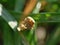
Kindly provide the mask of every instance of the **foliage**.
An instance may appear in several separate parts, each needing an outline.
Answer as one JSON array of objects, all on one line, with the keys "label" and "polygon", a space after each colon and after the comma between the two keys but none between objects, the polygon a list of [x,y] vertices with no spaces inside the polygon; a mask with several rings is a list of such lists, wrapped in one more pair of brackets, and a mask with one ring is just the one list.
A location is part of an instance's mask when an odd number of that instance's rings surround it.
[{"label": "foliage", "polygon": [[[54,31],[51,32],[50,37],[47,39],[47,41],[46,41],[46,45],[54,45],[57,44],[57,42],[59,41],[60,38],[60,33],[59,33],[60,32],[60,25],[59,24],[60,23],[60,2],[59,2],[60,0],[47,0],[48,3],[48,5],[45,7],[45,11],[38,14],[30,14],[30,16],[35,19],[36,22],[35,26],[33,30],[25,30],[25,31],[21,31],[21,32],[16,31],[16,32],[11,29],[5,20],[3,20],[3,18],[0,17],[0,28],[1,28],[1,31],[3,33],[3,43],[4,45],[29,45],[30,44],[30,45],[36,45],[37,44],[37,40],[35,35],[35,31],[38,26],[37,26],[37,23],[39,23],[39,26],[42,23],[43,24],[47,23],[47,25],[49,25],[50,26],[49,24],[51,24],[52,23],[52,25],[51,26],[54,25],[55,22],[58,25]],[[0,0],[0,3],[3,4],[3,6],[8,10],[9,13],[12,14],[12,16],[14,16],[14,17],[18,21],[22,13],[24,7],[24,4],[25,4],[25,0]],[[55,35],[57,35],[56,37]],[[22,32],[22,34],[21,33]],[[9,17],[8,17],[9,18]],[[2,28],[1,28],[2,27]],[[57,33],[58,32],[58,33]],[[22,35],[23,35],[23,36]],[[52,41],[53,40],[53,41]]]}]

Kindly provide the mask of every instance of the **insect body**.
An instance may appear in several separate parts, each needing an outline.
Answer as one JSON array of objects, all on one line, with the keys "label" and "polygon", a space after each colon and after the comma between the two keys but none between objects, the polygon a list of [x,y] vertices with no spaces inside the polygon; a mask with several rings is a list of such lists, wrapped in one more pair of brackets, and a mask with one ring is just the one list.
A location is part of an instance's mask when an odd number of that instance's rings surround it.
[{"label": "insect body", "polygon": [[18,29],[18,31],[26,29],[30,29],[34,27],[33,26],[35,23],[34,19],[30,17],[29,17],[25,18],[25,19],[20,25],[17,29]]}]

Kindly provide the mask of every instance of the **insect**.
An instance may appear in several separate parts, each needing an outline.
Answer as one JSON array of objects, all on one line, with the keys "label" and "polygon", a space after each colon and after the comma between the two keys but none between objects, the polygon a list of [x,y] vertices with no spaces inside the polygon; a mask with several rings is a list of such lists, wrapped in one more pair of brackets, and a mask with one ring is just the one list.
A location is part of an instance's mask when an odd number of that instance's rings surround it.
[{"label": "insect", "polygon": [[18,31],[26,29],[30,29],[34,27],[33,26],[35,23],[34,19],[30,17],[27,17],[27,19],[26,17],[22,23],[19,24],[21,25],[17,28],[18,30]]},{"label": "insect", "polygon": [[[30,0],[25,4],[25,7],[23,11],[23,13],[19,21],[19,25],[17,29],[20,31],[20,30],[24,30],[24,29],[31,29],[33,27],[34,24],[34,21],[33,21],[34,19],[30,17],[28,17],[30,13],[31,13],[35,6],[35,7],[38,1],[37,0]],[[40,3],[43,5],[46,3],[43,1]],[[43,3],[42,3],[43,2]],[[33,19],[33,20],[32,19]]]}]

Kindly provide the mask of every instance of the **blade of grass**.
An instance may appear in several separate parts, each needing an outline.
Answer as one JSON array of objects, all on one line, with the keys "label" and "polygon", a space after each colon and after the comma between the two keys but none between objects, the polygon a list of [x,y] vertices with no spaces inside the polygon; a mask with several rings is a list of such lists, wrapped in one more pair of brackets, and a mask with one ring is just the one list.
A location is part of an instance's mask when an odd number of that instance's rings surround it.
[{"label": "blade of grass", "polygon": [[18,12],[22,11],[22,9],[23,9],[25,4],[25,0],[16,0],[15,7],[15,11]]},{"label": "blade of grass", "polygon": [[57,25],[57,28],[53,31],[55,32],[52,32],[50,36],[49,37],[49,38],[46,43],[46,45],[56,45],[58,42],[60,38],[60,23],[58,27]]},{"label": "blade of grass", "polygon": [[[0,4],[0,10],[1,8],[0,12],[1,17],[5,20],[14,31],[16,31],[17,23],[17,22],[13,16],[4,8],[3,8],[2,4]],[[2,6],[2,7],[1,7],[1,6]]]},{"label": "blade of grass", "polygon": [[12,30],[10,30],[9,26],[5,23],[7,22],[4,22],[3,31],[3,45],[14,45],[13,39],[12,36],[13,38],[12,34]]},{"label": "blade of grass", "polygon": [[[8,24],[13,29],[13,31],[16,31],[17,32],[16,30],[16,27],[17,27],[17,22],[13,16],[5,8],[0,8],[3,9],[2,12],[0,12],[1,13],[1,16]],[[17,33],[16,32],[14,38],[17,39],[15,38],[17,36]],[[20,35],[22,38],[22,40],[24,35],[22,36],[22,35]],[[12,24],[8,23],[11,22]],[[18,38],[19,40],[20,38]],[[17,45],[18,42],[16,44]],[[26,40],[23,40],[26,41]],[[14,26],[12,27],[12,26]],[[16,40],[15,41],[16,42]],[[15,24],[14,24],[15,23]],[[7,29],[8,30],[8,29]],[[17,41],[18,41],[18,40]],[[27,42],[26,43],[27,43]]]},{"label": "blade of grass", "polygon": [[[60,22],[60,13],[56,12],[44,12],[44,13],[32,14],[32,13],[28,16],[30,16],[36,21],[40,23],[41,21],[41,23],[45,23],[46,21],[46,23],[55,22]],[[23,14],[21,13],[17,12],[19,13],[11,11],[9,12],[12,14],[13,14],[15,18],[19,20],[20,14]]]}]

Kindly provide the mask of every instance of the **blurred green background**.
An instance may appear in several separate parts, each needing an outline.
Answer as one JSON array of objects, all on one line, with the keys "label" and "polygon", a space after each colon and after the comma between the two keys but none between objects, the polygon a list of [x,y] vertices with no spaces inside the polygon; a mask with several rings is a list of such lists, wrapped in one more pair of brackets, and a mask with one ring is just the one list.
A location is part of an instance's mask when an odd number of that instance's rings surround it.
[{"label": "blurred green background", "polygon": [[[60,0],[45,0],[47,1],[47,5],[45,7],[43,11],[42,11],[38,14],[32,14],[31,12],[30,16],[34,19],[35,19],[36,23],[34,29],[32,30],[27,30],[19,32],[17,31],[13,31],[9,26],[5,20],[1,17],[0,18],[0,45],[37,45],[37,39],[35,34],[35,30],[39,27],[40,24],[41,26],[46,28],[47,35],[45,41],[46,39],[45,44],[46,45],[60,45]],[[4,6],[6,10],[8,10],[9,13],[13,16],[14,16],[14,18],[18,21],[20,17],[21,13],[22,14],[25,2],[25,0],[0,0],[0,3]],[[21,32],[22,32],[22,33],[21,34]]]}]

